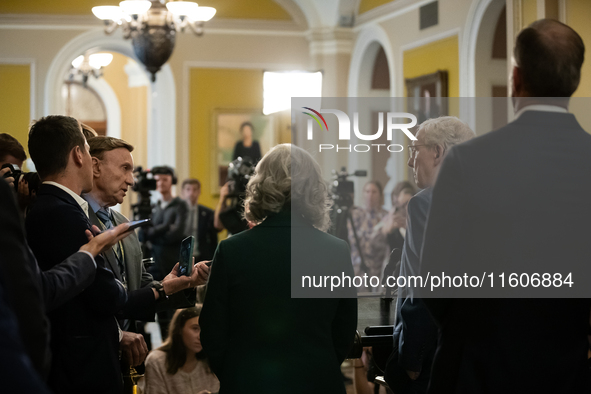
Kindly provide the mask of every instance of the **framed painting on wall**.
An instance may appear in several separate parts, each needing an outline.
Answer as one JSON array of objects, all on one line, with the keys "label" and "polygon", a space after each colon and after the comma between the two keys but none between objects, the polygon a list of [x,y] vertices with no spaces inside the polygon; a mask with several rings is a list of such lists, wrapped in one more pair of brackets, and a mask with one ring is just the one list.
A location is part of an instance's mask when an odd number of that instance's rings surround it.
[{"label": "framed painting on wall", "polygon": [[214,143],[212,147],[212,161],[211,165],[212,193],[216,195],[219,194],[219,189],[227,182],[228,166],[237,157],[248,158],[255,164],[269,149],[275,145],[275,138],[274,117],[263,115],[261,110],[245,109],[216,109],[212,117],[213,123],[211,130],[214,134],[211,139]]},{"label": "framed painting on wall", "polygon": [[443,98],[448,98],[448,75],[447,71],[438,71],[431,74],[427,74],[414,78],[406,79],[405,82],[407,90],[408,102],[408,112],[415,114],[419,124],[428,119],[448,115],[448,100]]},{"label": "framed painting on wall", "polygon": [[[407,91],[407,111],[413,114],[417,117],[417,126],[411,131],[415,134],[419,125],[427,119],[440,117],[449,115],[448,94],[448,72],[440,70],[434,73],[422,75],[418,77],[406,79],[405,83]],[[407,180],[413,180],[413,171],[409,166],[407,169]]]}]

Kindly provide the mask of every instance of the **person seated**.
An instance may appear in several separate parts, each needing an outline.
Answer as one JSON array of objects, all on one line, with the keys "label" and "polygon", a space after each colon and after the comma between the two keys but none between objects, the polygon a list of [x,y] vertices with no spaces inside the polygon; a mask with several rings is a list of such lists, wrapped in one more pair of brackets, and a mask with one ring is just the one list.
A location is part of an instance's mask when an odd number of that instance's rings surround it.
[{"label": "person seated", "polygon": [[172,319],[168,332],[168,336],[163,345],[149,354],[145,363],[146,367],[145,378],[140,384],[143,393],[148,394],[204,394],[219,391],[219,381],[210,369],[207,358],[200,341],[200,335],[199,316],[201,312],[201,305],[190,308],[177,310]]}]

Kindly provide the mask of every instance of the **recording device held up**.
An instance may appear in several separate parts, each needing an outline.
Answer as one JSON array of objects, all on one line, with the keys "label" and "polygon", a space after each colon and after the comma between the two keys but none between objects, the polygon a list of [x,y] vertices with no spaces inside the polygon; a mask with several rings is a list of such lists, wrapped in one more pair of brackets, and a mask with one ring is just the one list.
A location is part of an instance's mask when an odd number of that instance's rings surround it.
[{"label": "recording device held up", "polygon": [[195,236],[189,236],[182,241],[180,249],[179,260],[179,274],[186,276],[191,276],[193,265],[193,254],[195,243]]},{"label": "recording device held up", "polygon": [[5,163],[0,169],[1,170],[5,168],[11,168],[5,175],[4,173],[4,178],[14,178],[14,186],[17,191],[18,189],[18,185],[21,180],[22,179],[27,182],[29,190],[29,194],[30,196],[33,192],[37,193],[39,188],[42,182],[37,172],[23,172],[19,166],[11,163]]}]

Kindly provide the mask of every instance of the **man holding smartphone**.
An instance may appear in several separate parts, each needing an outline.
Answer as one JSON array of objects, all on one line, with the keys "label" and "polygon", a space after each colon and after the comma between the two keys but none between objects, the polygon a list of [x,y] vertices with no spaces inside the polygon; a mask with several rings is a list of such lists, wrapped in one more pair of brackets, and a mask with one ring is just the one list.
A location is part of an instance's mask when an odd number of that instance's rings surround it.
[{"label": "man holding smartphone", "polygon": [[[134,184],[133,173],[134,164],[132,154],[133,146],[118,138],[98,136],[88,141],[93,163],[93,189],[82,197],[89,203],[89,216],[92,223],[104,229],[129,221],[125,216],[109,207],[122,203],[129,189]],[[162,282],[154,281],[152,275],[146,271],[142,262],[142,251],[137,235],[134,233],[113,248],[106,256],[112,270],[129,292],[145,288],[152,288],[154,297],[146,306],[145,321],[153,321],[155,312],[194,304],[194,291],[178,292],[187,288],[186,278],[176,278],[178,271],[172,270]],[[148,350],[142,335],[138,334],[134,321],[122,320],[121,325],[124,332],[119,346],[127,362],[133,366],[141,364],[145,358]],[[198,264],[198,277],[187,286],[191,288],[207,281],[209,269],[205,264]]]}]

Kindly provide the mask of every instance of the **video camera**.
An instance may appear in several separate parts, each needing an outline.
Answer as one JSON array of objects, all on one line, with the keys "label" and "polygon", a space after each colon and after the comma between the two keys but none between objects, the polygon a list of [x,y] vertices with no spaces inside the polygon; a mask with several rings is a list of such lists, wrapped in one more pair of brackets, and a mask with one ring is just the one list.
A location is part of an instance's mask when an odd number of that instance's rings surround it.
[{"label": "video camera", "polygon": [[228,167],[228,181],[230,181],[230,192],[227,197],[242,197],[246,190],[246,186],[251,177],[254,175],[255,169],[254,163],[248,159],[244,159],[240,157],[230,163]]},{"label": "video camera", "polygon": [[132,205],[134,220],[138,220],[150,218],[152,209],[150,199],[151,191],[156,190],[156,181],[153,177],[153,174],[148,170],[144,170],[140,165],[134,169],[134,177],[135,181],[132,189],[139,194],[138,202]]},{"label": "video camera", "polygon": [[225,200],[229,202],[226,209],[220,213],[220,219],[225,228],[231,233],[235,234],[248,229],[248,224],[243,218],[244,206],[243,202],[247,184],[255,172],[255,166],[252,161],[239,157],[228,165],[228,177],[230,191]]},{"label": "video camera", "polygon": [[4,174],[4,178],[8,178],[12,177],[14,180],[14,186],[17,191],[18,189],[18,185],[21,179],[27,182],[30,196],[33,192],[37,193],[42,182],[37,172],[23,172],[19,166],[11,163],[5,163],[0,169],[1,170],[5,168],[10,168],[10,171]]},{"label": "video camera", "polygon": [[[347,221],[350,220],[353,227],[352,221],[350,218],[350,210],[353,205],[354,189],[354,182],[347,179],[351,176],[367,176],[367,171],[363,170],[358,170],[351,174],[347,173],[346,167],[342,167],[341,171],[333,170],[332,173],[330,196],[334,203],[333,209],[331,215],[331,220],[333,224],[330,233],[335,236],[348,242],[348,236]],[[356,233],[354,238],[357,238]]]},{"label": "video camera", "polygon": [[344,208],[344,207],[349,208],[353,206],[354,186],[354,182],[347,179],[351,176],[366,177],[368,172],[364,170],[358,170],[351,174],[347,173],[346,167],[342,167],[340,171],[334,170],[332,171],[331,194],[331,199],[335,202],[335,207]]}]

